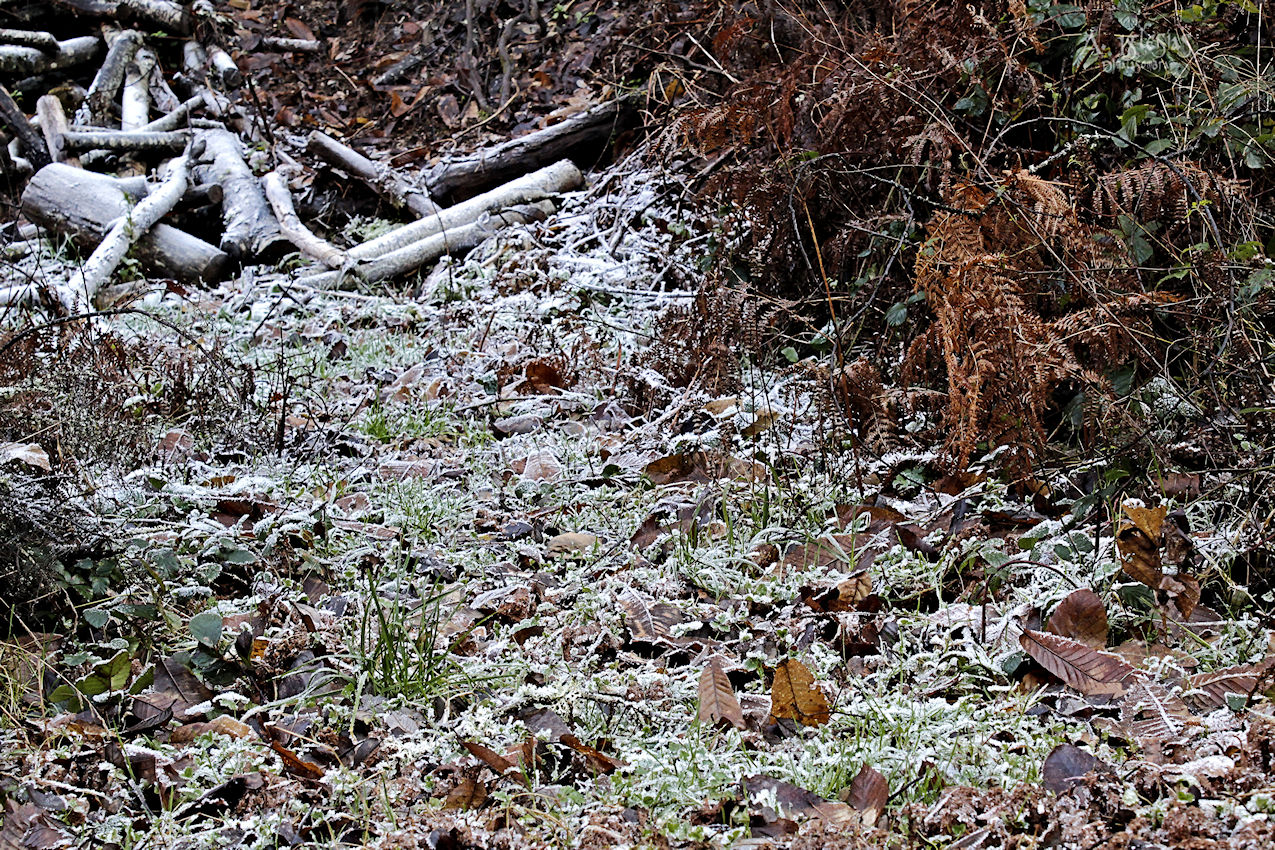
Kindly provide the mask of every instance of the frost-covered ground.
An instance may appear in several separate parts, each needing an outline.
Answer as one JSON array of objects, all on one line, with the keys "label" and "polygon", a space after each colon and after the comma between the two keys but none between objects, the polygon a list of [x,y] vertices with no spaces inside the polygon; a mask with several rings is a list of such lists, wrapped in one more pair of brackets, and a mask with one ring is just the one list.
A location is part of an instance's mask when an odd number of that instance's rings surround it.
[{"label": "frost-covered ground", "polygon": [[[256,268],[213,292],[155,290],[133,305],[186,331],[184,338],[139,313],[104,319],[124,338],[208,347],[255,374],[256,397],[235,428],[155,427],[161,460],[142,469],[94,469],[93,503],[117,543],[109,590],[81,606],[54,653],[21,655],[47,665],[50,687],[22,702],[28,669],[9,664],[0,781],[12,802],[3,837],[42,826],[38,845],[271,847],[301,843],[379,846],[729,846],[738,842],[955,846],[1078,846],[1120,830],[1164,842],[1181,829],[1255,848],[1270,838],[1270,721],[1261,691],[1251,705],[1188,677],[1263,661],[1269,640],[1250,600],[1224,578],[1240,536],[1223,487],[1182,505],[1201,583],[1229,608],[1192,619],[1125,574],[1106,512],[1038,511],[1012,497],[996,475],[945,476],[924,446],[874,455],[828,435],[815,400],[820,387],[777,351],[742,362],[739,390],[723,395],[682,387],[647,357],[664,311],[692,302],[701,262],[740,226],[693,212],[659,173],[618,169],[543,224],[519,230],[431,273],[413,291],[323,292],[295,288],[296,274]],[[1125,703],[1063,685],[1032,664],[1021,639],[1076,590],[1094,590],[1108,619],[1106,646],[1145,673],[1165,700],[1155,735]],[[788,658],[802,662],[831,706],[826,721],[805,725],[773,714],[773,671]],[[1061,798],[1046,790],[1045,759],[1061,744],[1078,744],[1107,766]],[[715,726],[700,721],[700,676],[716,657],[740,703],[741,723]],[[883,776],[890,794],[876,823],[855,823],[862,802],[849,793],[865,764]],[[756,781],[759,775],[849,804],[835,816]],[[865,576],[871,593],[839,602],[834,588]],[[635,411],[635,392],[658,402]]]}]

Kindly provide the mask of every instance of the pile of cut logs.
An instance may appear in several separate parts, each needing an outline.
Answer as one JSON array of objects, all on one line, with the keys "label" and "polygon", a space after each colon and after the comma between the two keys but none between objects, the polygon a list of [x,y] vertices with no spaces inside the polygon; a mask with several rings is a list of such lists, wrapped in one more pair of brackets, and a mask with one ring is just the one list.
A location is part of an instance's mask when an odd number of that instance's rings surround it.
[{"label": "pile of cut logs", "polygon": [[[90,255],[67,280],[56,285],[22,282],[0,285],[0,304],[33,303],[70,314],[88,311],[123,259],[131,255],[149,277],[209,282],[223,278],[236,264],[273,263],[294,252],[313,263],[301,272],[297,285],[315,288],[385,281],[413,273],[445,254],[471,249],[506,224],[533,221],[553,211],[554,196],[581,186],[583,177],[566,155],[605,142],[627,105],[623,99],[601,103],[541,129],[468,155],[442,159],[417,174],[391,168],[316,130],[305,140],[270,130],[240,95],[244,75],[216,38],[224,23],[207,0],[184,4],[155,0],[0,0],[0,8],[22,27],[0,29],[0,120],[7,135],[0,147],[0,163],[12,188],[21,187],[21,220],[5,224],[10,241],[34,240],[46,235],[67,236]],[[297,214],[291,191],[317,168],[331,168],[364,183],[412,221],[374,240],[338,248],[313,232]],[[216,245],[181,228],[175,209],[215,209],[221,230]],[[325,44],[280,37],[263,41],[260,51],[322,53]]]}]

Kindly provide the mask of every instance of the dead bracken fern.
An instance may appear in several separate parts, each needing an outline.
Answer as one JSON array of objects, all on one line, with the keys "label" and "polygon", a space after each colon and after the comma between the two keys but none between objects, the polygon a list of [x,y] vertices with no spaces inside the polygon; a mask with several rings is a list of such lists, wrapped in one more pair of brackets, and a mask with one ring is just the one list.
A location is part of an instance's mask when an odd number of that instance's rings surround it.
[{"label": "dead bracken fern", "polygon": [[956,467],[965,467],[978,445],[1008,446],[1011,465],[1024,472],[1047,440],[1046,417],[1055,406],[1055,392],[1068,385],[1093,397],[1111,397],[1110,388],[1102,373],[1134,353],[1152,311],[1179,298],[1174,292],[1129,290],[1135,281],[1117,271],[1120,259],[1106,232],[1083,224],[1066,188],[1022,171],[1012,171],[997,186],[983,188],[964,181],[950,188],[945,199],[948,208],[934,215],[915,263],[915,287],[934,314],[934,324],[915,338],[904,359],[902,373],[905,384],[933,371],[931,366],[941,359],[949,393],[945,418],[948,456]]}]

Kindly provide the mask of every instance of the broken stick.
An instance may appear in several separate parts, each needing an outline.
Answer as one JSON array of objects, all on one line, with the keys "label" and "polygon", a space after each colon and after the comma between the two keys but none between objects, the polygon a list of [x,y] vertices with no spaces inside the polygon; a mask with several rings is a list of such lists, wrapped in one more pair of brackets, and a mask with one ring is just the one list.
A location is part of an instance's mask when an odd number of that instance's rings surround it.
[{"label": "broken stick", "polygon": [[273,171],[261,178],[265,194],[279,222],[282,232],[300,252],[334,269],[340,269],[350,261],[348,255],[313,233],[297,216],[286,178],[277,171]]},{"label": "broken stick", "polygon": [[440,208],[432,200],[427,192],[400,172],[382,163],[375,162],[333,138],[317,130],[310,133],[307,150],[334,166],[361,180],[397,208],[406,208],[420,218],[436,214]]}]

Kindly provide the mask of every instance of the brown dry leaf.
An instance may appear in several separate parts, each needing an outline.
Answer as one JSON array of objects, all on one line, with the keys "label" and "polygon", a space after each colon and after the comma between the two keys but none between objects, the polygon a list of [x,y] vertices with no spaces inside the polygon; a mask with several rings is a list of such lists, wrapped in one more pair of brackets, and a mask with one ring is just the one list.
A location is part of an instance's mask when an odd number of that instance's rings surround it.
[{"label": "brown dry leaf", "polygon": [[848,828],[860,824],[861,814],[844,802],[831,801],[798,786],[766,776],[758,775],[746,778],[744,785],[749,798],[755,799],[767,792],[773,792],[777,808],[756,807],[752,813],[755,822],[760,821],[760,828],[754,827],[754,835],[778,836],[795,832],[797,819],[818,819],[835,828]]},{"label": "brown dry leaf", "polygon": [[313,780],[320,780],[324,778],[326,772],[321,766],[301,759],[295,752],[272,740],[269,745],[272,750],[280,756],[286,770],[299,778]]},{"label": "brown dry leaf", "polygon": [[1164,519],[1167,514],[1167,506],[1147,508],[1125,503],[1124,510],[1127,518],[1121,522],[1116,532],[1117,547],[1120,553],[1124,572],[1134,579],[1154,589],[1158,589],[1163,577],[1160,547]]},{"label": "brown dry leaf", "polygon": [[518,769],[517,763],[499,754],[487,747],[478,743],[469,741],[462,741],[461,745],[467,750],[499,775],[503,776]]},{"label": "brown dry leaf", "polygon": [[1120,696],[1134,682],[1138,671],[1118,657],[1097,651],[1075,640],[1043,632],[1025,630],[1019,643],[1027,653],[1047,670],[1072,687],[1086,695]]},{"label": "brown dry leaf", "polygon": [[1042,776],[1045,787],[1057,795],[1080,783],[1084,775],[1106,765],[1089,752],[1071,744],[1060,744],[1054,748],[1046,758],[1042,767]]},{"label": "brown dry leaf", "polygon": [[652,461],[645,466],[644,471],[652,483],[658,485],[681,482],[710,483],[725,478],[748,481],[763,480],[766,475],[765,467],[759,463],[747,461],[714,452],[701,451],[666,456]]},{"label": "brown dry leaf", "polygon": [[889,787],[885,778],[871,766],[865,763],[848,788],[843,792],[842,800],[859,813],[860,819],[865,826],[873,826],[884,809],[889,797]]},{"label": "brown dry leaf", "polygon": [[595,748],[581,742],[574,734],[569,733],[561,735],[560,742],[583,756],[590,769],[596,773],[609,774],[626,765],[622,760],[606,754]]},{"label": "brown dry leaf", "polygon": [[558,389],[563,389],[569,386],[569,382],[562,372],[559,366],[554,360],[542,358],[533,360],[526,364],[524,371],[525,378],[524,387],[528,392],[538,394],[549,394]]},{"label": "brown dry leaf", "polygon": [[795,546],[786,553],[783,560],[786,567],[798,570],[805,570],[811,568],[829,568],[839,564],[852,564],[858,562],[860,553],[856,551],[855,543],[856,535],[848,534],[833,535],[807,544]]},{"label": "brown dry leaf", "polygon": [[872,595],[872,580],[866,571],[860,571],[833,586],[817,592],[802,593],[802,601],[813,610],[824,613],[839,612],[852,612],[858,610],[860,605]]},{"label": "brown dry leaf", "polygon": [[1233,695],[1247,699],[1257,690],[1262,675],[1270,668],[1272,659],[1268,659],[1258,664],[1233,666],[1208,673],[1195,674],[1187,679],[1187,686],[1190,690],[1202,692],[1201,701],[1206,703],[1209,708],[1219,708],[1227,706],[1227,697]]},{"label": "brown dry leaf", "polygon": [[1177,737],[1185,725],[1193,720],[1192,714],[1182,699],[1161,684],[1143,679],[1131,684],[1120,705],[1120,721],[1129,732],[1146,750],[1157,751],[1162,744]]},{"label": "brown dry leaf", "polygon": [[164,658],[157,661],[154,668],[154,677],[151,691],[133,698],[133,714],[140,719],[146,719],[168,710],[180,721],[191,721],[204,714],[203,710],[191,714],[191,710],[207,705],[214,694],[188,669],[172,658]]},{"label": "brown dry leaf", "polygon": [[1198,579],[1188,573],[1179,573],[1175,575],[1164,575],[1157,589],[1165,591],[1183,617],[1189,620],[1200,600],[1201,591]]},{"label": "brown dry leaf", "polygon": [[51,472],[51,465],[48,455],[40,445],[35,443],[26,444],[13,442],[0,444],[0,466],[15,460],[21,461],[29,466],[40,469],[46,472]]},{"label": "brown dry leaf", "polygon": [[1078,641],[1094,649],[1101,650],[1106,646],[1108,635],[1108,620],[1104,605],[1099,596],[1089,589],[1082,589],[1073,592],[1063,599],[1050,615],[1047,628],[1049,632]]},{"label": "brown dry leaf", "polygon": [[478,809],[484,804],[488,795],[488,790],[485,783],[466,776],[447,795],[442,807],[443,809],[468,810]]},{"label": "brown dry leaf", "polygon": [[745,725],[742,710],[729,679],[718,658],[713,657],[701,675],[698,684],[698,693],[699,701],[698,716],[701,723],[717,726],[732,726],[743,731]]},{"label": "brown dry leaf", "polygon": [[772,717],[790,719],[807,726],[818,726],[830,721],[830,709],[825,694],[815,685],[813,676],[807,667],[796,659],[788,659],[776,666],[772,686]]},{"label": "brown dry leaf", "polygon": [[665,646],[678,643],[677,639],[672,637],[670,629],[684,621],[681,613],[676,607],[665,603],[648,603],[642,596],[632,589],[628,589],[618,597],[632,641]]},{"label": "brown dry leaf", "polygon": [[554,453],[546,448],[527,455],[521,476],[525,481],[554,481],[561,477],[562,471],[562,465]]}]

